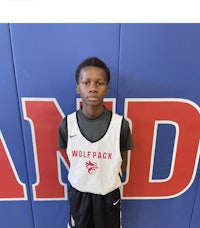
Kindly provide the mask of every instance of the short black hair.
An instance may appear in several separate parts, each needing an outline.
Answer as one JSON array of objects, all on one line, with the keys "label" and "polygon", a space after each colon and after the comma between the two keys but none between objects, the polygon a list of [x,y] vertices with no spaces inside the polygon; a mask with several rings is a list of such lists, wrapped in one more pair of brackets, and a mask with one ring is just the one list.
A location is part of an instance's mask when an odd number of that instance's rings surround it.
[{"label": "short black hair", "polygon": [[107,82],[107,84],[109,84],[110,78],[110,71],[108,67],[107,66],[104,61],[103,61],[97,57],[91,57],[87,58],[80,63],[77,68],[75,74],[75,78],[77,85],[79,82],[80,70],[81,72],[82,68],[89,66],[95,66],[100,68],[104,70],[106,74]]}]

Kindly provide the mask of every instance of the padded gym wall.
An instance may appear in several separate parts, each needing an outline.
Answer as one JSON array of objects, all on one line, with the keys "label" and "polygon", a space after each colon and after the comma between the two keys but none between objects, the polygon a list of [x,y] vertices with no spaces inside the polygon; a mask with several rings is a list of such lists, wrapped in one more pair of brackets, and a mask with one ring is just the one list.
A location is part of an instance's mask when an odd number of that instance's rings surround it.
[{"label": "padded gym wall", "polygon": [[199,113],[200,97],[199,93],[200,51],[200,24],[100,24],[41,24],[0,24],[1,49],[0,56],[0,102],[1,106],[0,123],[1,182],[0,193],[0,226],[8,228],[16,227],[55,228],[66,228],[68,211],[67,188],[68,161],[65,152],[57,147],[57,137],[58,125],[63,116],[75,110],[79,104],[78,96],[75,92],[75,86],[74,73],[77,66],[83,59],[89,56],[98,56],[104,60],[110,68],[111,72],[110,92],[104,102],[113,102],[113,110],[129,119],[132,129],[135,148],[130,153],[128,169],[122,190],[122,222],[124,228],[177,228],[196,228],[200,226],[199,218],[200,214],[199,157],[199,134],[200,125]]}]

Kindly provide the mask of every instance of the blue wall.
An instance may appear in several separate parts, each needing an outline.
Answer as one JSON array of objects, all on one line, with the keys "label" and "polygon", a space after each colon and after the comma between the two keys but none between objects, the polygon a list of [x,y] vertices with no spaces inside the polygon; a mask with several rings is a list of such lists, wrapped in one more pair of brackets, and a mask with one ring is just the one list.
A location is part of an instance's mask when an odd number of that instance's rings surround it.
[{"label": "blue wall", "polygon": [[[85,58],[89,56],[99,56],[110,66],[111,73],[110,92],[106,100],[116,102],[116,111],[120,114],[124,114],[132,122],[133,139],[136,149],[130,152],[129,172],[123,192],[122,211],[123,228],[200,228],[200,216],[199,151],[200,120],[199,116],[200,96],[199,90],[200,78],[200,24],[0,24],[0,103],[1,107],[0,118],[0,151],[1,155],[0,164],[1,175],[0,180],[0,227],[10,228],[14,227],[27,228],[62,228],[66,227],[68,210],[67,189],[67,178],[68,162],[64,152],[57,149],[57,125],[63,116],[75,110],[77,106],[75,90],[74,72],[77,65]],[[150,148],[146,135],[141,129],[150,129],[150,125],[143,119],[162,111],[150,108],[159,106],[148,106],[144,113],[137,117],[138,102],[143,106],[144,101],[149,104],[153,101],[164,103],[167,112],[177,118],[182,117],[186,126],[187,142],[175,157],[175,136],[178,132],[176,125],[166,123],[158,128],[154,158],[152,183],[157,181],[158,188],[162,190],[163,182],[170,183],[169,174],[174,160],[174,171],[178,168],[177,183],[172,184],[167,197],[158,192],[148,192],[152,181],[146,181],[143,186],[141,179],[146,169],[148,173],[148,157],[140,147],[141,143]],[[187,185],[174,195],[169,192],[183,183],[189,171],[188,166],[193,171]],[[189,114],[176,114],[186,106]],[[177,102],[177,109],[171,110],[172,104],[165,101]],[[181,166],[176,167],[176,161],[181,161]],[[180,124],[180,139],[183,131]],[[145,121],[140,123],[140,119]]]}]

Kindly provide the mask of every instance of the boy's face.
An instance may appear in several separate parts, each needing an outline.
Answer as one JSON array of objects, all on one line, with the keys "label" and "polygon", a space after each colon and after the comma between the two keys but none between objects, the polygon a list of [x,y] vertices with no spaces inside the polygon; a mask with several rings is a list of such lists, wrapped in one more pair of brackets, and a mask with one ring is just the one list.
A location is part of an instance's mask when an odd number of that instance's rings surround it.
[{"label": "boy's face", "polygon": [[108,88],[106,74],[104,70],[100,68],[93,66],[87,66],[89,67],[85,67],[80,71],[79,84],[76,85],[76,92],[79,93],[82,99],[83,105],[87,105],[94,106],[102,105],[104,97],[106,96],[109,90]]}]

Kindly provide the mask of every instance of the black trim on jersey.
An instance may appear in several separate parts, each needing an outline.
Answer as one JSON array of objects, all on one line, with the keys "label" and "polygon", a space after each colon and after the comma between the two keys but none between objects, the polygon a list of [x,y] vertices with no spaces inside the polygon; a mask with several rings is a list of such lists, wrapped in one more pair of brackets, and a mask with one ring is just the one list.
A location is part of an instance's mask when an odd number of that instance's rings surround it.
[{"label": "black trim on jersey", "polygon": [[122,183],[123,179],[123,178],[121,174],[119,172],[119,177]]},{"label": "black trim on jersey", "polygon": [[85,136],[81,129],[79,124],[78,117],[78,111],[76,111],[76,118],[79,129],[83,137],[87,140],[92,143],[94,143],[100,140],[104,137],[107,132],[110,125],[113,114],[111,111],[111,114],[110,119],[107,127],[104,133],[99,139],[95,140],[91,140],[86,137],[86,134]]}]

